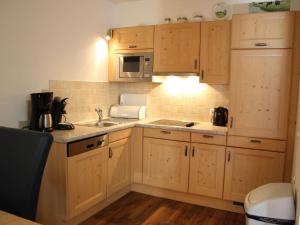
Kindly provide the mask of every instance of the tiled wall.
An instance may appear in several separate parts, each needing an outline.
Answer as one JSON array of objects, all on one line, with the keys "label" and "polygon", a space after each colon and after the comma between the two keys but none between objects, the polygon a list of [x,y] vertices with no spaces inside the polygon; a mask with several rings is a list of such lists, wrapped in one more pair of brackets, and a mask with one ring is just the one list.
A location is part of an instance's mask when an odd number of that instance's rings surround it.
[{"label": "tiled wall", "polygon": [[223,106],[228,107],[228,85],[215,85],[213,86],[204,84],[190,85],[186,85],[182,82],[178,84],[166,83],[161,84],[153,83],[118,83],[69,81],[50,81],[50,90],[54,92],[54,96],[69,97],[68,104],[66,108],[68,121],[73,122],[97,119],[97,115],[94,110],[95,106],[103,109],[106,116],[108,115],[109,108],[111,104],[118,104],[120,93],[139,93],[147,95],[147,113],[148,117],[189,120],[210,121],[209,109],[219,106]]}]

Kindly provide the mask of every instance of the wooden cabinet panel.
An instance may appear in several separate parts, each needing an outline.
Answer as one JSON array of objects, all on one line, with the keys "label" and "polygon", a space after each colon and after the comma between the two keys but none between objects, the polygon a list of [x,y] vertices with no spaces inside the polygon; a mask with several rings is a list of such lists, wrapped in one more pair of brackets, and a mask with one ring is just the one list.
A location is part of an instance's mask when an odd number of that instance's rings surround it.
[{"label": "wooden cabinet panel", "polygon": [[233,120],[229,124],[229,134],[232,135],[267,138],[282,139],[287,139],[287,130],[291,74],[291,50],[232,50],[231,78],[229,119]]},{"label": "wooden cabinet panel", "polygon": [[227,148],[227,158],[225,172],[224,199],[234,201],[243,202],[245,197],[248,192],[257,187],[268,183],[275,182],[282,182],[283,177],[284,163],[285,153],[270,152],[257,150],[236,148]]},{"label": "wooden cabinet panel", "polygon": [[208,134],[192,133],[191,136],[191,142],[202,143],[208,144],[221,145],[226,145],[226,135],[214,135]]},{"label": "wooden cabinet panel", "polygon": [[233,15],[232,24],[232,48],[236,49],[237,48],[292,48],[293,42],[294,12],[275,12],[273,13],[246,14]]},{"label": "wooden cabinet panel", "polygon": [[228,139],[227,146],[236,147],[248,148],[253,149],[267,150],[272,151],[285,152],[286,150],[286,146],[287,142],[285,141],[268,139],[256,138],[246,137],[232,136],[228,136]]},{"label": "wooden cabinet panel", "polygon": [[156,139],[152,138],[144,138],[143,161],[143,183],[145,184],[177,191],[187,192],[188,190],[189,159],[190,143],[186,142],[173,141]]},{"label": "wooden cabinet panel", "polygon": [[154,30],[154,26],[142,26],[138,27],[122,28],[114,29],[113,32],[113,38],[111,42],[111,47],[115,50],[121,50],[142,49],[149,49],[153,48]]},{"label": "wooden cabinet panel", "polygon": [[109,135],[109,143],[110,143],[123,139],[130,137],[132,130],[130,129],[125,129],[121,130],[110,133],[109,133],[108,137]]},{"label": "wooden cabinet panel", "polygon": [[190,168],[189,191],[191,193],[218,198],[222,198],[223,192],[224,167],[225,161],[225,146],[220,146],[201,144],[192,143],[192,151],[190,163]]},{"label": "wooden cabinet panel", "polygon": [[154,51],[154,72],[169,73],[167,72],[188,73],[199,73],[199,58],[200,36],[200,23],[182,23],[180,24],[169,24],[159,25],[155,26]]},{"label": "wooden cabinet panel", "polygon": [[144,136],[146,137],[150,137],[163,139],[174,140],[190,142],[190,132],[181,131],[177,131],[167,130],[155,128],[144,128]]},{"label": "wooden cabinet panel", "polygon": [[68,164],[67,175],[68,180],[67,184],[68,192],[68,200],[69,218],[73,217],[83,212],[89,208],[100,202],[106,198],[107,172],[107,160],[108,148],[104,146],[103,148],[97,149],[81,154],[68,158]]},{"label": "wooden cabinet panel", "polygon": [[109,154],[108,165],[108,180],[107,195],[110,196],[114,193],[130,184],[131,179],[130,178],[130,160],[129,143],[129,139],[127,138],[128,139],[123,139],[115,142],[111,144],[109,144],[109,151],[108,156]]},{"label": "wooden cabinet panel", "polygon": [[229,81],[230,52],[231,21],[208,21],[201,23],[201,36],[200,59],[200,66],[201,78],[203,83],[218,84],[227,84]]}]

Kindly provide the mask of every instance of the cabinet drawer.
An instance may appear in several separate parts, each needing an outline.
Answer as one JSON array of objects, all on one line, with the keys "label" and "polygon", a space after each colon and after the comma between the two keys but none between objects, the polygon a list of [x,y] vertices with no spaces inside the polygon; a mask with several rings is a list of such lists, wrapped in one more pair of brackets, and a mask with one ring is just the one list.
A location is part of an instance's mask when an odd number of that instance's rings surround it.
[{"label": "cabinet drawer", "polygon": [[174,131],[165,129],[161,129],[145,128],[144,131],[144,136],[146,137],[150,137],[164,139],[172,140],[185,141],[190,142],[190,133],[188,132],[178,131]]},{"label": "cabinet drawer", "polygon": [[253,149],[270,150],[270,151],[285,152],[286,150],[286,141],[277,140],[265,139],[258,138],[244,137],[232,136],[228,136],[228,140],[227,145],[229,146],[236,147],[240,147]]},{"label": "cabinet drawer", "polygon": [[192,133],[191,136],[191,142],[202,143],[208,144],[221,145],[226,145],[226,136],[224,135],[212,135],[208,134]]},{"label": "cabinet drawer", "polygon": [[122,130],[110,133],[109,136],[109,143],[117,141],[122,139],[127,138],[129,137],[131,133],[131,129],[125,129],[123,130]]}]

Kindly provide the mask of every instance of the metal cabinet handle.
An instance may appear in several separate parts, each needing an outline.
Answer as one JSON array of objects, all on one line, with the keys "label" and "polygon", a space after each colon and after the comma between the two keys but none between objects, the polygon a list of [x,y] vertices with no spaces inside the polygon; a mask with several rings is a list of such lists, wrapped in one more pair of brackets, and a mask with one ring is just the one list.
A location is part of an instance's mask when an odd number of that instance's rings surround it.
[{"label": "metal cabinet handle", "polygon": [[231,160],[231,151],[228,151],[227,157],[227,161],[230,162]]},{"label": "metal cabinet handle", "polygon": [[109,158],[112,158],[113,157],[113,153],[111,147],[109,147]]},{"label": "metal cabinet handle", "polygon": [[193,146],[192,153],[192,157],[196,156],[195,155],[195,146]]},{"label": "metal cabinet handle", "polygon": [[263,142],[261,140],[257,140],[251,139],[250,142],[253,143],[258,143],[259,144]]},{"label": "metal cabinet handle", "polygon": [[87,146],[86,144],[86,149],[90,149],[94,147],[94,144],[88,144]]},{"label": "metal cabinet handle", "polygon": [[210,135],[202,135],[203,138],[214,138],[214,136]]},{"label": "metal cabinet handle", "polygon": [[188,156],[188,146],[186,146],[185,149],[185,156]]},{"label": "metal cabinet handle", "polygon": [[255,46],[260,47],[268,46],[267,45],[267,43],[255,43]]},{"label": "metal cabinet handle", "polygon": [[205,80],[204,79],[204,70],[201,70],[201,81]]},{"label": "metal cabinet handle", "polygon": [[171,134],[171,132],[169,131],[162,130],[161,133],[164,134]]},{"label": "metal cabinet handle", "polygon": [[198,67],[198,60],[196,58],[194,61],[194,69],[197,69]]},{"label": "metal cabinet handle", "polygon": [[129,45],[128,48],[137,48],[137,45]]},{"label": "metal cabinet handle", "polygon": [[230,128],[234,127],[233,126],[233,117],[230,117]]}]

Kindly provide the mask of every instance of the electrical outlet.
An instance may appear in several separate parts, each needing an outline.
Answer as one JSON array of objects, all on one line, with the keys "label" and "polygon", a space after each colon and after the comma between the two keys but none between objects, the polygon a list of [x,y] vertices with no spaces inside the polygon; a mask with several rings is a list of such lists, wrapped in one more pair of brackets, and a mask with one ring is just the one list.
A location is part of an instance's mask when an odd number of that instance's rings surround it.
[{"label": "electrical outlet", "polygon": [[296,177],[295,174],[292,178],[292,185],[295,185],[296,181]]},{"label": "electrical outlet", "polygon": [[214,108],[210,108],[209,110],[209,114],[210,116],[211,122],[213,122],[214,110]]},{"label": "electrical outlet", "polygon": [[29,123],[30,125],[29,121],[19,121],[19,125],[18,123],[19,128],[23,129],[24,128],[29,128]]}]

